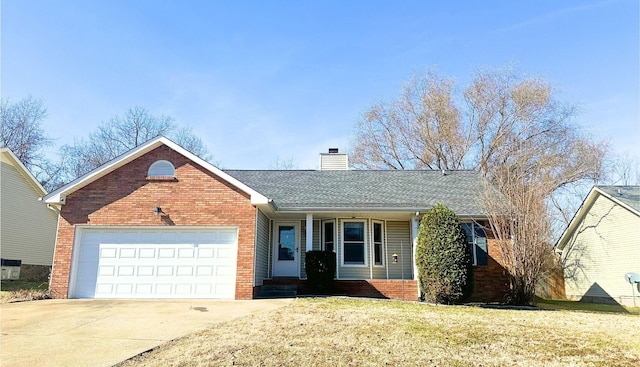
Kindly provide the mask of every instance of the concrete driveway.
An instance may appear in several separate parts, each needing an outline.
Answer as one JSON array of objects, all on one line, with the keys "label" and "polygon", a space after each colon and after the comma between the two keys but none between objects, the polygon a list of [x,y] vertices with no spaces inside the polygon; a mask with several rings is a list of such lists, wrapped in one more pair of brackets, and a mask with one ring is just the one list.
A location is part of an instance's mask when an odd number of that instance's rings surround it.
[{"label": "concrete driveway", "polygon": [[6,304],[0,305],[1,321],[0,363],[3,367],[14,366],[110,366],[171,340],[216,324],[252,314],[272,310],[290,303],[291,299],[240,301],[188,300],[163,301],[157,300],[132,301],[128,300],[49,300]]}]

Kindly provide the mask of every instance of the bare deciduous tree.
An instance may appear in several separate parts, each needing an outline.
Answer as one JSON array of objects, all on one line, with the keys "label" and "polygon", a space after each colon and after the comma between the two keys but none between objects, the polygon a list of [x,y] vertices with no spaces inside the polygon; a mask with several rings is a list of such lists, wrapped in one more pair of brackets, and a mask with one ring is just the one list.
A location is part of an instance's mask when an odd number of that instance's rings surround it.
[{"label": "bare deciduous tree", "polygon": [[44,131],[41,125],[43,121],[47,116],[47,111],[41,99],[29,96],[14,103],[4,99],[0,103],[0,124],[1,128],[0,139],[0,146],[9,148],[48,191],[56,187],[57,177],[60,170],[60,166],[47,157],[44,151],[45,148],[53,145],[53,140]]},{"label": "bare deciduous tree", "polygon": [[608,171],[607,181],[614,185],[622,185],[627,186],[640,184],[640,163],[632,155],[627,152],[612,156],[607,165]]},{"label": "bare deciduous tree", "polygon": [[16,103],[12,103],[8,100],[2,100],[0,103],[0,122],[1,126],[0,141],[0,146],[9,148],[25,166],[31,170],[41,166],[44,159],[42,149],[53,144],[52,139],[47,136],[41,126],[42,122],[47,115],[47,111],[43,104],[42,100],[30,96],[20,100]]},{"label": "bare deciduous tree", "polygon": [[482,194],[482,202],[488,217],[488,221],[500,251],[499,262],[506,271],[509,282],[509,291],[506,298],[508,302],[516,304],[529,304],[533,302],[536,288],[541,278],[555,265],[551,241],[552,241],[551,224],[545,202],[554,184],[548,177],[546,169],[531,168],[519,161],[498,168],[492,183]]},{"label": "bare deciduous tree", "polygon": [[207,149],[200,138],[194,135],[188,127],[179,128],[171,117],[165,116],[154,116],[142,107],[135,106],[131,108],[122,116],[116,115],[108,121],[100,124],[96,130],[90,133],[88,139],[76,139],[73,145],[66,145],[60,148],[60,154],[62,161],[64,181],[69,181],[86,173],[125,152],[159,135],[167,136],[186,149],[206,160],[211,159]]},{"label": "bare deciduous tree", "polygon": [[452,80],[439,77],[432,73],[412,79],[402,92],[399,99],[387,104],[378,103],[371,108],[356,125],[351,161],[355,168],[398,169],[479,169],[496,190],[485,193],[485,202],[491,225],[504,248],[506,268],[512,281],[512,301],[520,303],[531,303],[536,283],[543,269],[537,262],[543,248],[550,254],[553,241],[552,222],[564,218],[554,205],[560,202],[553,197],[562,189],[602,177],[604,156],[607,150],[606,144],[588,139],[572,122],[576,114],[575,107],[559,102],[553,88],[540,78],[522,78],[508,70],[478,72],[465,90],[457,94]]},{"label": "bare deciduous tree", "polygon": [[292,157],[288,159],[281,159],[278,155],[270,164],[270,169],[275,170],[293,170],[298,168],[298,167],[293,158],[294,157]]}]

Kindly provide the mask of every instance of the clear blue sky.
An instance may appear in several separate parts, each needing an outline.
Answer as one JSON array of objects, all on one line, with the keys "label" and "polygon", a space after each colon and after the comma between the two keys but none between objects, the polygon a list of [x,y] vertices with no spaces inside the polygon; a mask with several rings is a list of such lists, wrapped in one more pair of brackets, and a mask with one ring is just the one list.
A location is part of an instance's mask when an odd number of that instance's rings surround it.
[{"label": "clear blue sky", "polygon": [[635,0],[597,1],[151,1],[106,0],[98,1],[2,0],[1,96],[15,101],[30,94],[43,99],[50,113],[43,126],[59,145],[73,142],[73,137],[84,137],[101,122],[138,104],[157,114],[166,114],[193,128],[224,168],[268,168],[275,158],[294,160],[299,168],[317,168],[317,154],[332,146],[347,150],[355,121],[373,102],[394,98],[412,74],[430,69],[455,78],[462,88],[477,68],[515,65],[523,74],[544,77],[562,92],[561,99],[579,105],[581,113],[577,121],[596,137],[610,138],[613,146],[640,159],[639,2]]}]

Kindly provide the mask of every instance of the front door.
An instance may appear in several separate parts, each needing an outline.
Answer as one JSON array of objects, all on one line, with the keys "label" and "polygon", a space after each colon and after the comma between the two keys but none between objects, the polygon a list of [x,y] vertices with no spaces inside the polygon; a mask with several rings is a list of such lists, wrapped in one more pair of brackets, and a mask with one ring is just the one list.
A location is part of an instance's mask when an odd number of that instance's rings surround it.
[{"label": "front door", "polygon": [[299,277],[299,246],[298,223],[277,223],[274,239],[274,261],[273,276],[288,277]]}]

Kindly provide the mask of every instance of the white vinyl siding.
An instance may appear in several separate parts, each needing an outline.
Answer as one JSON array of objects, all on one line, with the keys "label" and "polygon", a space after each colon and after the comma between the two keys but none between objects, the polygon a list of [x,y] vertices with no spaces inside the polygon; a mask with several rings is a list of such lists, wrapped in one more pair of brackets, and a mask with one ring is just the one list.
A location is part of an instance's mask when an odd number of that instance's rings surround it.
[{"label": "white vinyl siding", "polygon": [[[384,260],[388,268],[389,279],[413,279],[413,267],[412,248],[410,228],[410,221],[389,221],[386,223],[387,233],[387,258]],[[398,263],[394,264],[391,257],[394,253],[398,254]]]},{"label": "white vinyl siding", "polygon": [[38,200],[40,195],[26,178],[20,172],[16,167],[2,160],[0,175],[1,180],[0,215],[1,226],[0,235],[1,250],[0,254],[2,258],[9,259],[22,260],[23,264],[52,266],[53,256],[57,227],[57,214],[52,210],[48,209],[45,203]]},{"label": "white vinyl siding", "polygon": [[313,220],[313,234],[312,249],[315,250],[321,250],[320,240],[321,236],[320,232],[321,230],[321,221],[317,220]]},{"label": "white vinyl siding", "polygon": [[[632,287],[624,278],[624,274],[630,272],[640,273],[640,236],[638,230],[640,226],[640,216],[617,204],[606,196],[598,195],[593,204],[577,227],[563,251],[563,257],[565,268],[565,289],[567,297],[573,299],[598,297],[632,305]],[[640,298],[636,298],[636,302],[640,303]],[[635,296],[639,295],[636,289]]]},{"label": "white vinyl siding", "polygon": [[341,153],[334,153],[330,154],[324,153],[320,153],[320,170],[348,170],[348,155]]},{"label": "white vinyl siding", "polygon": [[256,242],[255,265],[255,285],[260,287],[263,283],[263,279],[268,278],[269,276],[270,243],[269,234],[270,221],[258,208],[256,216]]}]

